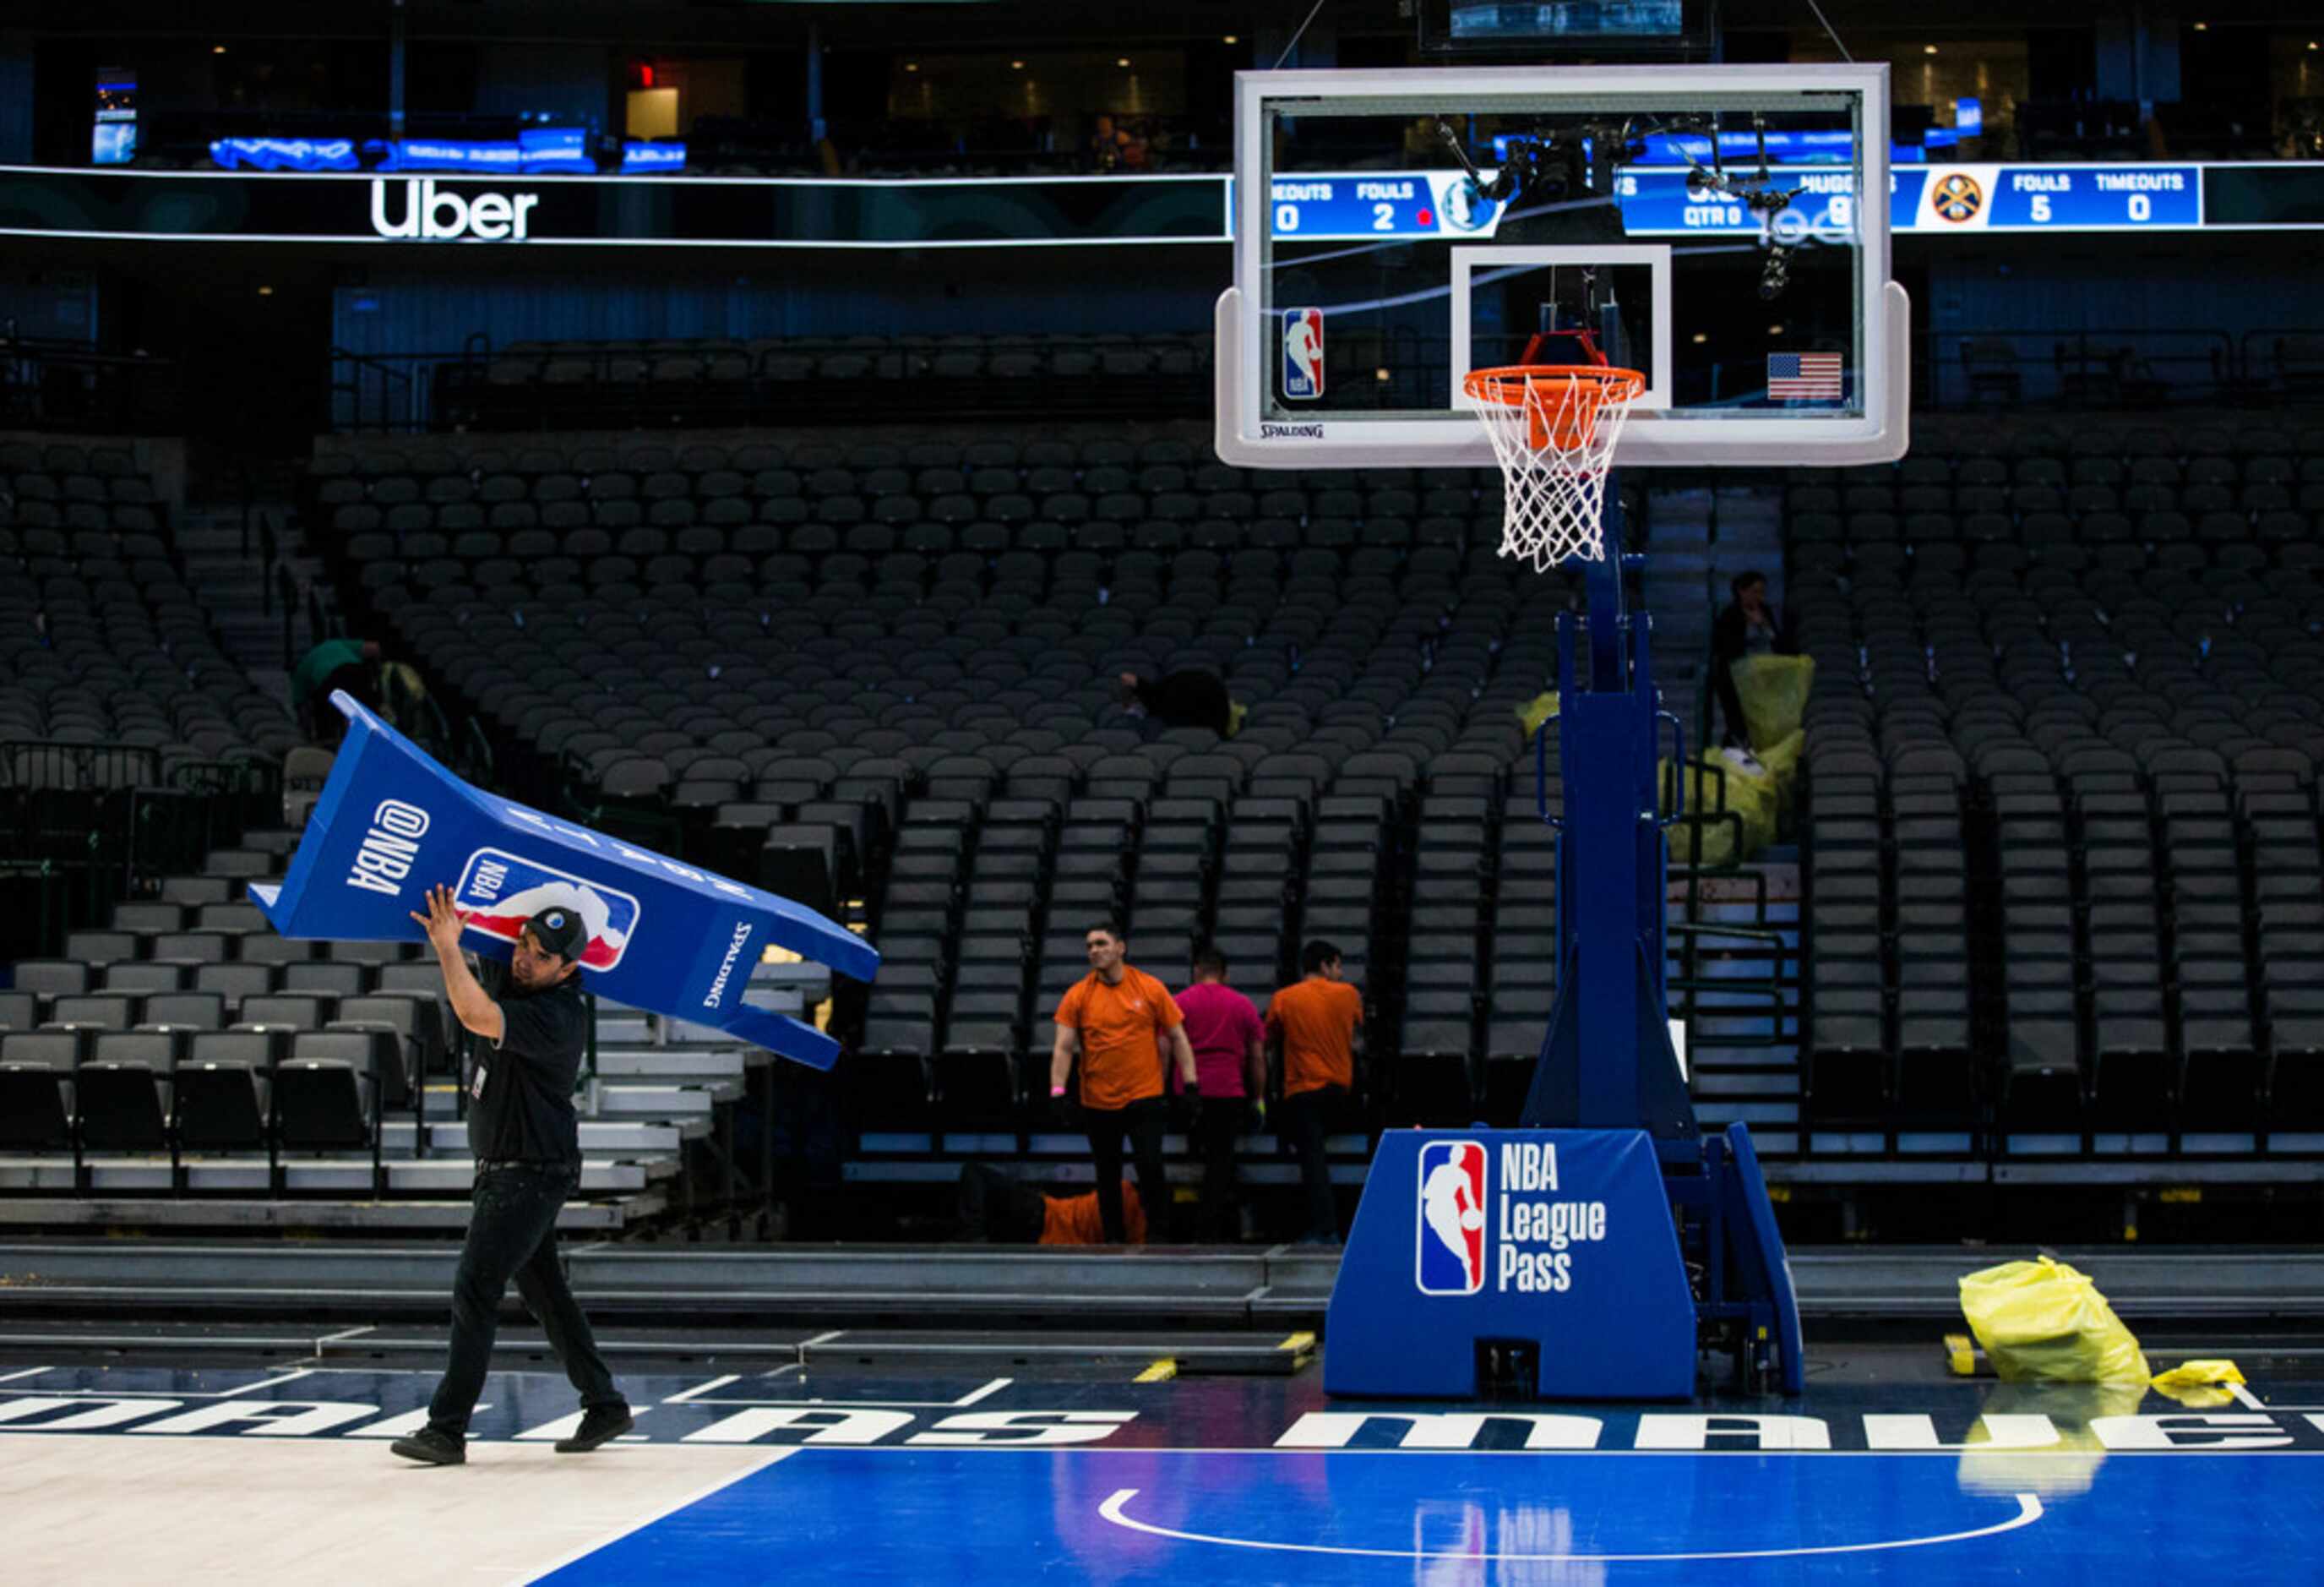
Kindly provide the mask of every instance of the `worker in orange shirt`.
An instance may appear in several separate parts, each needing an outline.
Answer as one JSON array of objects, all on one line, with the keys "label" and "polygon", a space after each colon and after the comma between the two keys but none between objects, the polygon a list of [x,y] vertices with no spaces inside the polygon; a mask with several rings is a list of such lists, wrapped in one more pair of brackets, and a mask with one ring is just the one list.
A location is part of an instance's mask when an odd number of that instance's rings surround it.
[{"label": "worker in orange shirt", "polygon": [[1283,1132],[1297,1149],[1308,1205],[1309,1228],[1304,1243],[1334,1243],[1340,1240],[1338,1215],[1325,1154],[1326,1126],[1353,1089],[1354,1042],[1363,1017],[1360,992],[1341,979],[1342,952],[1335,945],[1320,939],[1308,942],[1302,952],[1303,979],[1275,992],[1265,1018],[1268,1035],[1279,1049],[1282,1102],[1277,1112]]},{"label": "worker in orange shirt", "polygon": [[[978,1243],[1034,1243],[1045,1245],[1088,1245],[1104,1242],[1097,1193],[1048,1194],[990,1165],[973,1163],[963,1166],[959,1182],[959,1222],[963,1239]],[[1124,1208],[1127,1244],[1143,1245],[1147,1238],[1146,1222],[1136,1187],[1123,1181],[1118,1186]]]},{"label": "worker in orange shirt", "polygon": [[1091,972],[1065,993],[1056,1010],[1051,1081],[1052,1105],[1068,1106],[1068,1079],[1079,1059],[1077,1103],[1094,1158],[1098,1204],[1107,1241],[1120,1244],[1126,1234],[1120,1191],[1123,1137],[1130,1137],[1139,1191],[1157,1235],[1168,1230],[1172,1203],[1164,1176],[1161,1150],[1166,1121],[1163,1053],[1175,1064],[1182,1089],[1191,1097],[1199,1093],[1195,1064],[1180,1010],[1164,983],[1126,963],[1127,940],[1118,925],[1109,922],[1091,928],[1084,937]]}]

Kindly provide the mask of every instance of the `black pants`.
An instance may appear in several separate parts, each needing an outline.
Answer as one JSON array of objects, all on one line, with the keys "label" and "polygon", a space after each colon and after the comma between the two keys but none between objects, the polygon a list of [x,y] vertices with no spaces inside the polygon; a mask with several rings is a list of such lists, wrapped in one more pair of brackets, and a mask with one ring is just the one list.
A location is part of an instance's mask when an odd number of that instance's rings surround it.
[{"label": "black pants", "polygon": [[561,1169],[502,1168],[480,1174],[472,1195],[473,1212],[456,1278],[448,1366],[429,1404],[429,1426],[462,1438],[487,1374],[502,1299],[512,1277],[526,1306],[540,1323],[586,1409],[625,1403],[595,1344],[590,1326],[570,1291],[558,1260],[555,1234],[558,1212],[578,1186],[577,1173]]},{"label": "black pants", "polygon": [[1047,1198],[1042,1193],[995,1167],[979,1163],[964,1166],[959,1184],[959,1218],[964,1240],[982,1243],[1038,1243],[1046,1223]]},{"label": "black pants", "polygon": [[1308,1210],[1307,1239],[1333,1241],[1340,1240],[1336,1204],[1326,1155],[1326,1130],[1330,1119],[1349,1094],[1345,1087],[1329,1084],[1285,1098],[1277,1112],[1281,1130],[1298,1153]]},{"label": "black pants", "polygon": [[1235,1210],[1235,1144],[1245,1103],[1241,1098],[1204,1098],[1197,1115],[1194,1135],[1204,1167],[1200,1208],[1201,1239],[1212,1242],[1228,1242],[1239,1238],[1240,1227]]},{"label": "black pants", "polygon": [[1139,1197],[1146,1214],[1149,1239],[1157,1241],[1167,1239],[1173,1211],[1170,1193],[1162,1166],[1162,1142],[1167,1109],[1160,1096],[1135,1101],[1120,1109],[1082,1109],[1094,1159],[1098,1204],[1107,1241],[1121,1244],[1127,1241],[1121,1192],[1122,1143],[1125,1133],[1130,1138]]}]

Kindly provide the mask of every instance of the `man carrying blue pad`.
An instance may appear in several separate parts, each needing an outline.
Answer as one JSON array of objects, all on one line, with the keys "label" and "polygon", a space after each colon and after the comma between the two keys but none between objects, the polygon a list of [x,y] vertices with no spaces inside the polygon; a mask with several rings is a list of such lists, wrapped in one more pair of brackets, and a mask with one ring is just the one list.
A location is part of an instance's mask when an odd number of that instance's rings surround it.
[{"label": "man carrying blue pad", "polygon": [[589,1324],[566,1281],[556,1250],[556,1222],[564,1202],[578,1188],[581,1158],[572,1094],[586,1043],[587,1016],[576,977],[588,933],[579,909],[552,903],[527,918],[512,950],[507,987],[497,1001],[477,982],[460,949],[464,923],[449,887],[430,889],[428,914],[412,913],[436,951],[450,1003],[463,1026],[484,1040],[470,1078],[469,1136],[476,1168],[472,1214],[456,1279],[449,1365],[430,1403],[427,1427],[391,1445],[397,1455],[432,1464],[463,1463],[467,1425],[488,1370],[500,1304],[512,1277],[580,1397],[585,1415],[574,1435],[555,1445],[562,1453],[591,1451],[632,1427],[632,1416],[595,1346]]}]

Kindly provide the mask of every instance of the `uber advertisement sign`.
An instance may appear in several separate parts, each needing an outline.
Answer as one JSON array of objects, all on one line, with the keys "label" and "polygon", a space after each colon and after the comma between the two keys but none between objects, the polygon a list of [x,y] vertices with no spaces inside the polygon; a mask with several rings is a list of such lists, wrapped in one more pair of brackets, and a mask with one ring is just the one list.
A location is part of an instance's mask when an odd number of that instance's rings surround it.
[{"label": "uber advertisement sign", "polygon": [[331,697],[351,726],[281,886],[254,885],[251,895],[277,932],[296,938],[420,941],[423,934],[410,917],[430,885],[449,885],[465,924],[464,946],[482,955],[505,958],[526,921],[544,908],[561,907],[578,914],[586,929],[579,963],[588,989],[618,1002],[722,1029],[742,1040],[819,1069],[833,1066],[837,1044],[812,1026],[744,1001],[751,967],[771,943],[863,982],[876,974],[880,956],[868,942],[804,906],[468,787],[343,692]]},{"label": "uber advertisement sign", "polygon": [[1226,231],[1222,176],[905,181],[416,175],[205,173],[0,168],[0,234],[178,241],[278,241],[438,246],[977,246],[1222,240]]}]

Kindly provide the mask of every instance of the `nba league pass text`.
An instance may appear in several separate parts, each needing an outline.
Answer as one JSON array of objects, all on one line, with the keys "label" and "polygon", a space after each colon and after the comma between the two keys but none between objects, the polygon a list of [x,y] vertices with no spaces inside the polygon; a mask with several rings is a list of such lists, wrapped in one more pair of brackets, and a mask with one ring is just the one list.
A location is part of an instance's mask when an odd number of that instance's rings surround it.
[{"label": "nba league pass text", "polygon": [[1607,1234],[1607,1207],[1601,1200],[1555,1199],[1560,1189],[1555,1144],[1503,1143],[1500,1153],[1501,1184],[1496,1201],[1497,1260],[1495,1266],[1496,1288],[1502,1291],[1563,1293],[1572,1286],[1572,1244],[1604,1241]]},{"label": "nba league pass text", "polygon": [[1573,1283],[1572,1245],[1604,1241],[1609,1223],[1604,1201],[1563,1197],[1555,1142],[1505,1142],[1500,1145],[1497,1187],[1490,1153],[1479,1140],[1447,1140],[1425,1143],[1419,1156],[1416,1283],[1424,1295],[1477,1295],[1490,1282],[1498,1292],[1564,1293]]}]

